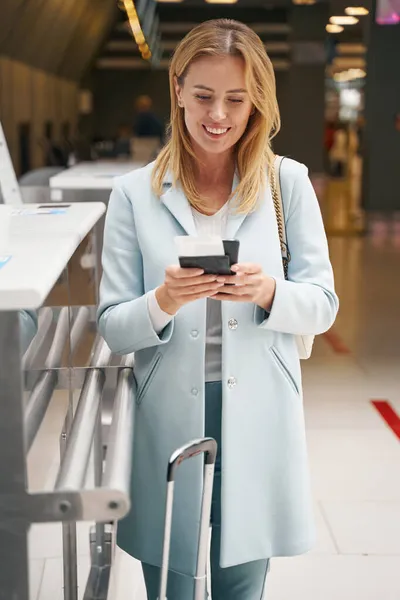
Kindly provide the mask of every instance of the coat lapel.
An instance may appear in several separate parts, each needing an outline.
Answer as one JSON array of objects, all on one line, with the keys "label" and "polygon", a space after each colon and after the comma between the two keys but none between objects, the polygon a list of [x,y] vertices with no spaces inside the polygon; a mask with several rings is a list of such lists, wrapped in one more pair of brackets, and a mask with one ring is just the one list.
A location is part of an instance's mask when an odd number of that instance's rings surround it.
[{"label": "coat lapel", "polygon": [[225,234],[226,239],[234,239],[239,229],[248,215],[244,214],[239,214],[233,213],[229,215],[226,227],[226,236]]},{"label": "coat lapel", "polygon": [[193,217],[192,211],[190,205],[185,196],[182,189],[179,184],[174,186],[170,175],[168,174],[164,180],[163,186],[164,192],[161,197],[161,200],[166,207],[178,222],[188,235],[196,235],[196,228]]},{"label": "coat lapel", "polygon": [[[173,186],[172,176],[168,173],[164,180],[164,192],[161,197],[161,201],[171,213],[188,235],[197,235],[195,223],[190,205],[185,196],[182,189],[179,184]],[[229,214],[226,229],[225,239],[234,239],[239,229],[247,216],[246,214],[238,214],[232,210]],[[232,190],[235,190],[239,181],[237,173],[235,173],[233,183]],[[234,205],[235,198],[234,196],[231,201]]]},{"label": "coat lapel", "polygon": [[[234,239],[239,229],[247,216],[246,214],[237,214],[234,210],[230,210],[226,227],[226,239]],[[232,189],[233,192],[239,183],[239,179],[237,173],[235,172]],[[231,204],[234,205],[235,203],[235,194],[231,200]]]}]

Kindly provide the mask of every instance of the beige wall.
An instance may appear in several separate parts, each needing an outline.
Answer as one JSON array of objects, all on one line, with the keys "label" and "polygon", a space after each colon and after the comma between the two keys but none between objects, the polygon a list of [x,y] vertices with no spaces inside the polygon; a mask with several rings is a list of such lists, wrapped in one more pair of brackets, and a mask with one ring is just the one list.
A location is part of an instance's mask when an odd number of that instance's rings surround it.
[{"label": "beige wall", "polygon": [[33,169],[42,166],[44,159],[42,146],[40,142],[44,135],[44,126],[47,121],[53,122],[54,140],[60,140],[63,122],[70,122],[71,133],[75,130],[78,114],[78,88],[77,83],[63,79],[5,57],[0,56],[0,117],[8,144],[14,167],[18,175],[20,171],[18,145],[18,128],[21,123],[30,123],[31,133],[31,165]]}]

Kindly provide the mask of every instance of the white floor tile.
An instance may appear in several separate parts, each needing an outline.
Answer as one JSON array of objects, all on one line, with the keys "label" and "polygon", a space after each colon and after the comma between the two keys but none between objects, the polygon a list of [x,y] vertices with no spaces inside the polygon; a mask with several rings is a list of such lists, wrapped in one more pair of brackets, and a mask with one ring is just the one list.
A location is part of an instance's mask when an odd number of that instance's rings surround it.
[{"label": "white floor tile", "polygon": [[315,556],[309,555],[304,557],[281,559],[273,559],[267,587],[266,600],[397,600],[400,596],[399,559],[394,557],[332,556]]},{"label": "white floor tile", "polygon": [[[38,524],[32,525],[29,534],[29,556],[33,559],[37,559],[58,558],[62,556],[62,525],[59,523],[52,523],[50,524]],[[78,556],[88,556],[90,553],[89,538],[90,523],[82,522],[77,524],[77,550]]]},{"label": "white floor tile", "polygon": [[[46,559],[42,583],[40,589],[38,600],[64,600],[63,589],[63,566],[62,559],[58,558]],[[78,564],[78,600],[82,600],[86,585],[89,573],[90,565],[89,557],[80,557]]]},{"label": "white floor tile", "polygon": [[36,440],[29,454],[27,462],[28,488],[31,493],[45,490],[51,473],[54,469],[55,462],[59,460],[59,455],[58,440],[54,434],[41,434]]},{"label": "white floor tile", "polygon": [[68,404],[68,393],[63,390],[56,390],[53,394],[48,409],[29,453],[27,462],[28,484],[29,490],[32,492],[49,489],[49,481],[50,477],[54,479],[55,469],[60,457],[59,442],[60,435]]},{"label": "white floor tile", "polygon": [[34,559],[29,561],[29,580],[30,596],[30,600],[38,600],[38,596],[44,572],[45,560]]},{"label": "white floor tile", "polygon": [[316,502],[314,506],[314,513],[317,531],[317,541],[316,546],[312,549],[311,554],[324,555],[329,554],[327,555],[337,554],[337,548],[335,543],[335,539],[330,529],[330,525],[327,521],[324,513],[321,509],[320,504]]},{"label": "white floor tile", "polygon": [[341,554],[378,555],[398,555],[400,564],[400,502],[396,503],[385,502],[340,503],[324,502],[322,505]]},{"label": "white floor tile", "polygon": [[312,393],[308,393],[308,385],[305,388],[305,417],[307,430],[316,429],[336,429],[343,430],[347,429],[354,430],[370,430],[374,429],[381,430],[385,429],[385,424],[371,404],[368,397],[368,393],[359,392],[351,398],[351,391],[341,394],[339,389],[326,388],[322,389],[314,387]]},{"label": "white floor tile", "polygon": [[400,478],[396,477],[400,462],[400,445],[397,439],[390,431],[384,428],[380,430],[344,430],[312,429],[308,431],[308,442],[312,479],[313,490],[316,499],[325,501],[342,500],[400,501]]},{"label": "white floor tile", "polygon": [[115,557],[110,584],[109,594],[110,600],[147,600],[144,583],[141,565],[138,561],[134,559],[117,547]]}]

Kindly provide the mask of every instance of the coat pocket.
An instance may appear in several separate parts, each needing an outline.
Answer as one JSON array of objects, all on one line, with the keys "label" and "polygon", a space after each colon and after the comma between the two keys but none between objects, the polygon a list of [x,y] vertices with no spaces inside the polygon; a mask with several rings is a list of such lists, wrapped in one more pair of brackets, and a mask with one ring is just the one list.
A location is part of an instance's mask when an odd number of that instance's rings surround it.
[{"label": "coat pocket", "polygon": [[271,346],[269,349],[274,361],[278,367],[289,383],[296,395],[300,395],[299,389],[297,384],[295,380],[285,362],[281,355],[275,346]]},{"label": "coat pocket", "polygon": [[157,353],[151,362],[148,370],[142,381],[138,387],[137,392],[136,401],[137,405],[140,405],[158,369],[160,363],[162,359],[162,353]]}]

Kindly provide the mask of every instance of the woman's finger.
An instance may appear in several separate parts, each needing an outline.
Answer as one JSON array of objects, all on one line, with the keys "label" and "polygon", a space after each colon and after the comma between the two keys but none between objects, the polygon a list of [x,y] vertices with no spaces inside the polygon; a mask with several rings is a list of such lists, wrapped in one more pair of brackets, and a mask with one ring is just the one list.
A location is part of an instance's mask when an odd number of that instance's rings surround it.
[{"label": "woman's finger", "polygon": [[248,295],[249,294],[243,295],[228,294],[220,292],[213,296],[213,299],[221,301],[242,302],[252,302],[252,296]]},{"label": "woman's finger", "polygon": [[223,287],[223,284],[215,282],[211,283],[207,283],[202,285],[195,285],[179,288],[174,288],[174,295],[181,298],[183,297],[210,292],[217,291]]},{"label": "woman's finger", "polygon": [[209,283],[216,282],[216,275],[205,275],[195,276],[188,278],[176,278],[171,276],[167,274],[165,280],[166,283],[171,287],[175,288],[179,288],[191,286],[196,285],[203,285]]},{"label": "woman's finger", "polygon": [[256,274],[262,272],[262,269],[261,265],[253,263],[239,263],[233,266],[232,265],[231,270],[237,273],[244,274],[242,273],[249,274]]},{"label": "woman's finger", "polygon": [[246,295],[251,295],[253,290],[256,289],[252,286],[244,286],[246,285],[240,286],[233,286],[225,285],[222,290],[222,293],[229,295],[241,296]]},{"label": "woman's finger", "polygon": [[204,274],[204,270],[196,268],[182,268],[178,265],[172,265],[166,268],[166,275],[173,278],[182,279],[188,278],[197,277]]},{"label": "woman's finger", "polygon": [[198,299],[212,297],[210,298],[215,298],[215,297],[218,293],[219,289],[209,290],[208,288],[208,290],[191,294],[188,294],[184,296],[180,296],[181,301],[183,298],[185,303],[189,303]]},{"label": "woman's finger", "polygon": [[237,286],[242,285],[246,285],[251,281],[252,275],[242,274],[238,275],[226,276],[218,276],[217,279],[218,282],[224,282],[224,283]]}]

